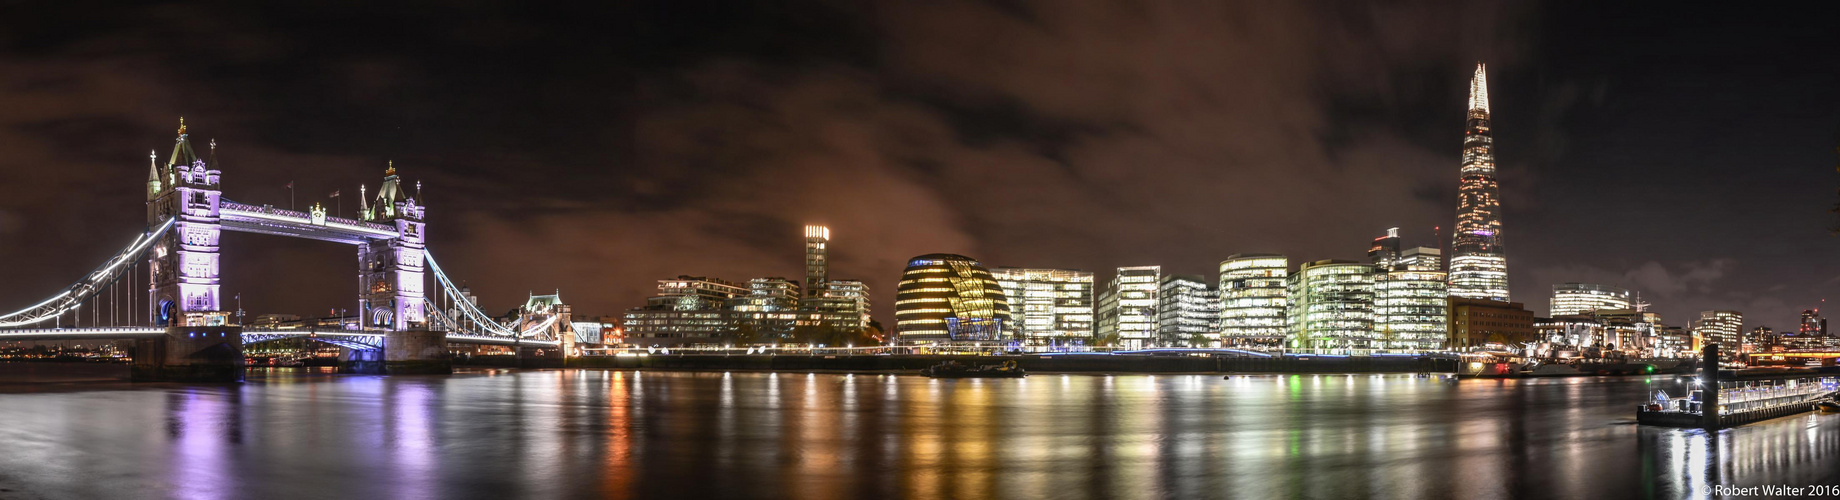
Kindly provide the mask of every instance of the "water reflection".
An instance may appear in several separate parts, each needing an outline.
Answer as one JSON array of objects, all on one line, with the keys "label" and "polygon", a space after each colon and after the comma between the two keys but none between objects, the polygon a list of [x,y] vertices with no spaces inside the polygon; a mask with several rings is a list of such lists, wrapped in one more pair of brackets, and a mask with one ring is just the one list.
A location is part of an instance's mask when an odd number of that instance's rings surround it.
[{"label": "water reflection", "polygon": [[942,380],[886,375],[491,370],[446,377],[355,377],[280,371],[253,374],[249,383],[234,386],[118,385],[0,395],[1,488],[46,498],[90,498],[128,490],[175,498],[243,498],[282,495],[364,498],[539,497],[914,498],[1016,498],[1295,497],[1466,498],[1494,496],[1707,498],[1713,485],[1816,484],[1840,482],[1840,416],[1805,415],[1711,433],[1633,426],[1632,406],[1657,382],[1640,379],[1576,379],[1461,382],[1378,375],[1196,376],[1041,375],[1021,380]]}]

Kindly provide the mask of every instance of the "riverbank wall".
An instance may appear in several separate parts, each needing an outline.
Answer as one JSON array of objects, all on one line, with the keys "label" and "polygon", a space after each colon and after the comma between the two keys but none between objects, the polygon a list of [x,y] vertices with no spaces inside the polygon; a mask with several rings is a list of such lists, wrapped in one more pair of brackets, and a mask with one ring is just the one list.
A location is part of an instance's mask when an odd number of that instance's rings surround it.
[{"label": "riverbank wall", "polygon": [[1020,367],[1031,372],[1112,373],[1387,373],[1456,372],[1459,360],[1451,358],[1402,356],[1296,356],[1270,357],[1102,355],[1067,354],[1060,355],[959,356],[951,355],[686,355],[596,356],[571,358],[560,364],[526,358],[521,360],[510,356],[480,356],[460,361],[463,365],[493,367],[639,369],[702,371],[798,371],[891,372],[914,371],[947,361],[958,361],[969,364],[990,364],[1013,361]]}]

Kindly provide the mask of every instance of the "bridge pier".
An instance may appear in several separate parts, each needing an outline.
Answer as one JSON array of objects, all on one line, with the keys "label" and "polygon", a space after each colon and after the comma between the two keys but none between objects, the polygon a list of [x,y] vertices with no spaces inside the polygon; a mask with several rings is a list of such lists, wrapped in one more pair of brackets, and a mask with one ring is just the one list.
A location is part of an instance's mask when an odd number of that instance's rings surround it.
[{"label": "bridge pier", "polygon": [[385,375],[452,374],[452,362],[448,355],[445,332],[422,330],[391,331],[384,335],[384,345],[381,349],[359,350],[350,350],[340,364],[339,373]]},{"label": "bridge pier", "polygon": [[385,338],[384,361],[386,374],[452,374],[452,361],[447,351],[446,333],[441,331],[419,330],[407,330],[388,333]]},{"label": "bridge pier", "polygon": [[177,326],[168,328],[162,337],[136,340],[131,371],[131,380],[139,382],[238,382],[244,379],[245,362],[240,326],[215,326],[209,327]]}]

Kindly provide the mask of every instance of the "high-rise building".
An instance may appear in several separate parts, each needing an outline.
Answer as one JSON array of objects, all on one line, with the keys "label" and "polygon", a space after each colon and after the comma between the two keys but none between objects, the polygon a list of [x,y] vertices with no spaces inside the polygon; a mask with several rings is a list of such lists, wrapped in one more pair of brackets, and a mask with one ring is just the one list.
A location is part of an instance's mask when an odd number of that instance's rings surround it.
[{"label": "high-rise building", "polygon": [[1267,254],[1235,254],[1219,264],[1219,292],[1222,304],[1221,317],[1221,339],[1224,344],[1275,347],[1281,344],[1287,332],[1287,284],[1288,260],[1283,255]]},{"label": "high-rise building", "polygon": [[1383,271],[1393,270],[1397,262],[1401,257],[1401,240],[1398,234],[1398,227],[1388,229],[1385,236],[1375,238],[1367,254],[1372,264]]},{"label": "high-rise building", "polygon": [[1553,293],[1550,305],[1550,316],[1585,314],[1600,310],[1625,310],[1632,309],[1629,291],[1620,287],[1583,283],[1566,283],[1553,285]]},{"label": "high-rise building", "polygon": [[1006,340],[1011,316],[1009,305],[1001,286],[981,263],[968,257],[951,254],[929,254],[911,258],[897,287],[896,318],[900,342],[910,344],[931,344],[997,342]]},{"label": "high-rise building", "polygon": [[1297,272],[1288,277],[1288,333],[1286,343],[1290,348],[1309,349],[1361,349],[1376,348],[1376,331],[1374,327],[1374,306],[1375,278],[1378,272],[1374,266],[1350,261],[1322,260],[1302,264]]},{"label": "high-rise building", "polygon": [[804,232],[806,241],[805,258],[806,267],[805,296],[814,297],[822,295],[823,289],[829,283],[828,264],[828,245],[830,238],[830,232],[827,226],[807,225]]},{"label": "high-rise building", "polygon": [[1111,310],[1101,314],[1108,319],[1108,333],[1114,333],[1119,346],[1135,348],[1144,347],[1153,343],[1158,330],[1158,296],[1161,273],[1160,266],[1119,267],[1109,287]]},{"label": "high-rise building", "polygon": [[1448,343],[1448,303],[1447,274],[1441,270],[1440,251],[1434,248],[1414,247],[1390,259],[1392,268],[1377,275],[1375,297],[1375,326],[1382,347],[1393,349],[1440,349]]},{"label": "high-rise building", "polygon": [[1720,310],[1700,312],[1700,317],[1693,325],[1694,332],[1701,337],[1703,342],[1715,342],[1721,345],[1720,355],[1729,358],[1738,352],[1742,341],[1741,336],[1743,329],[1743,316],[1739,311]]},{"label": "high-rise building", "polygon": [[1502,229],[1500,196],[1492,147],[1491,120],[1484,65],[1478,64],[1471,83],[1462,162],[1458,212],[1455,227],[1449,273],[1451,296],[1456,297],[1508,301],[1509,297]]},{"label": "high-rise building", "polygon": [[1091,344],[1094,334],[1094,306],[1093,273],[1079,270],[1024,268],[1005,268],[993,269],[992,274],[1002,287],[1011,307],[1012,329],[1017,337],[1032,345],[1064,344],[1071,343]]},{"label": "high-rise building", "polygon": [[1221,311],[1219,293],[1200,276],[1167,275],[1163,277],[1158,292],[1158,328],[1157,343],[1161,345],[1197,347],[1211,346],[1219,340],[1220,332],[1219,319]]},{"label": "high-rise building", "polygon": [[1822,317],[1817,309],[1809,309],[1801,312],[1799,325],[1795,333],[1783,335],[1782,342],[1785,347],[1791,349],[1813,349],[1828,345],[1831,341],[1827,331],[1827,321]]}]

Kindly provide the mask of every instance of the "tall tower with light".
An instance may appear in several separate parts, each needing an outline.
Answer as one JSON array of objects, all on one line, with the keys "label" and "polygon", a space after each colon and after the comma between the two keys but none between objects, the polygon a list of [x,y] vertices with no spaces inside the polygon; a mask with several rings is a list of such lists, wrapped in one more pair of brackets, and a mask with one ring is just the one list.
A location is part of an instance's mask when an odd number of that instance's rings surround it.
[{"label": "tall tower with light", "polygon": [[1459,201],[1449,271],[1449,294],[1454,297],[1508,301],[1509,297],[1502,229],[1500,195],[1492,146],[1490,105],[1488,101],[1485,66],[1479,63],[1471,82],[1460,177]]},{"label": "tall tower with light", "polygon": [[804,292],[805,297],[820,297],[829,284],[828,275],[828,243],[830,239],[829,227],[816,225],[806,225],[805,229],[806,251],[806,278]]},{"label": "tall tower with light", "polygon": [[396,239],[367,241],[359,245],[360,279],[363,288],[360,298],[365,326],[398,331],[426,326],[424,249],[426,244],[425,209],[404,190],[392,161],[385,173],[385,178],[374,199],[361,206],[360,214],[365,222],[386,226],[400,235]]},{"label": "tall tower with light", "polygon": [[220,242],[222,230],[220,212],[221,194],[220,173],[194,154],[185,124],[181,118],[174,149],[165,167],[154,164],[148,180],[148,216],[150,225],[158,225],[170,218],[177,218],[172,230],[150,247],[149,256],[151,318],[158,326],[214,326],[226,324],[229,316],[220,308]]}]

